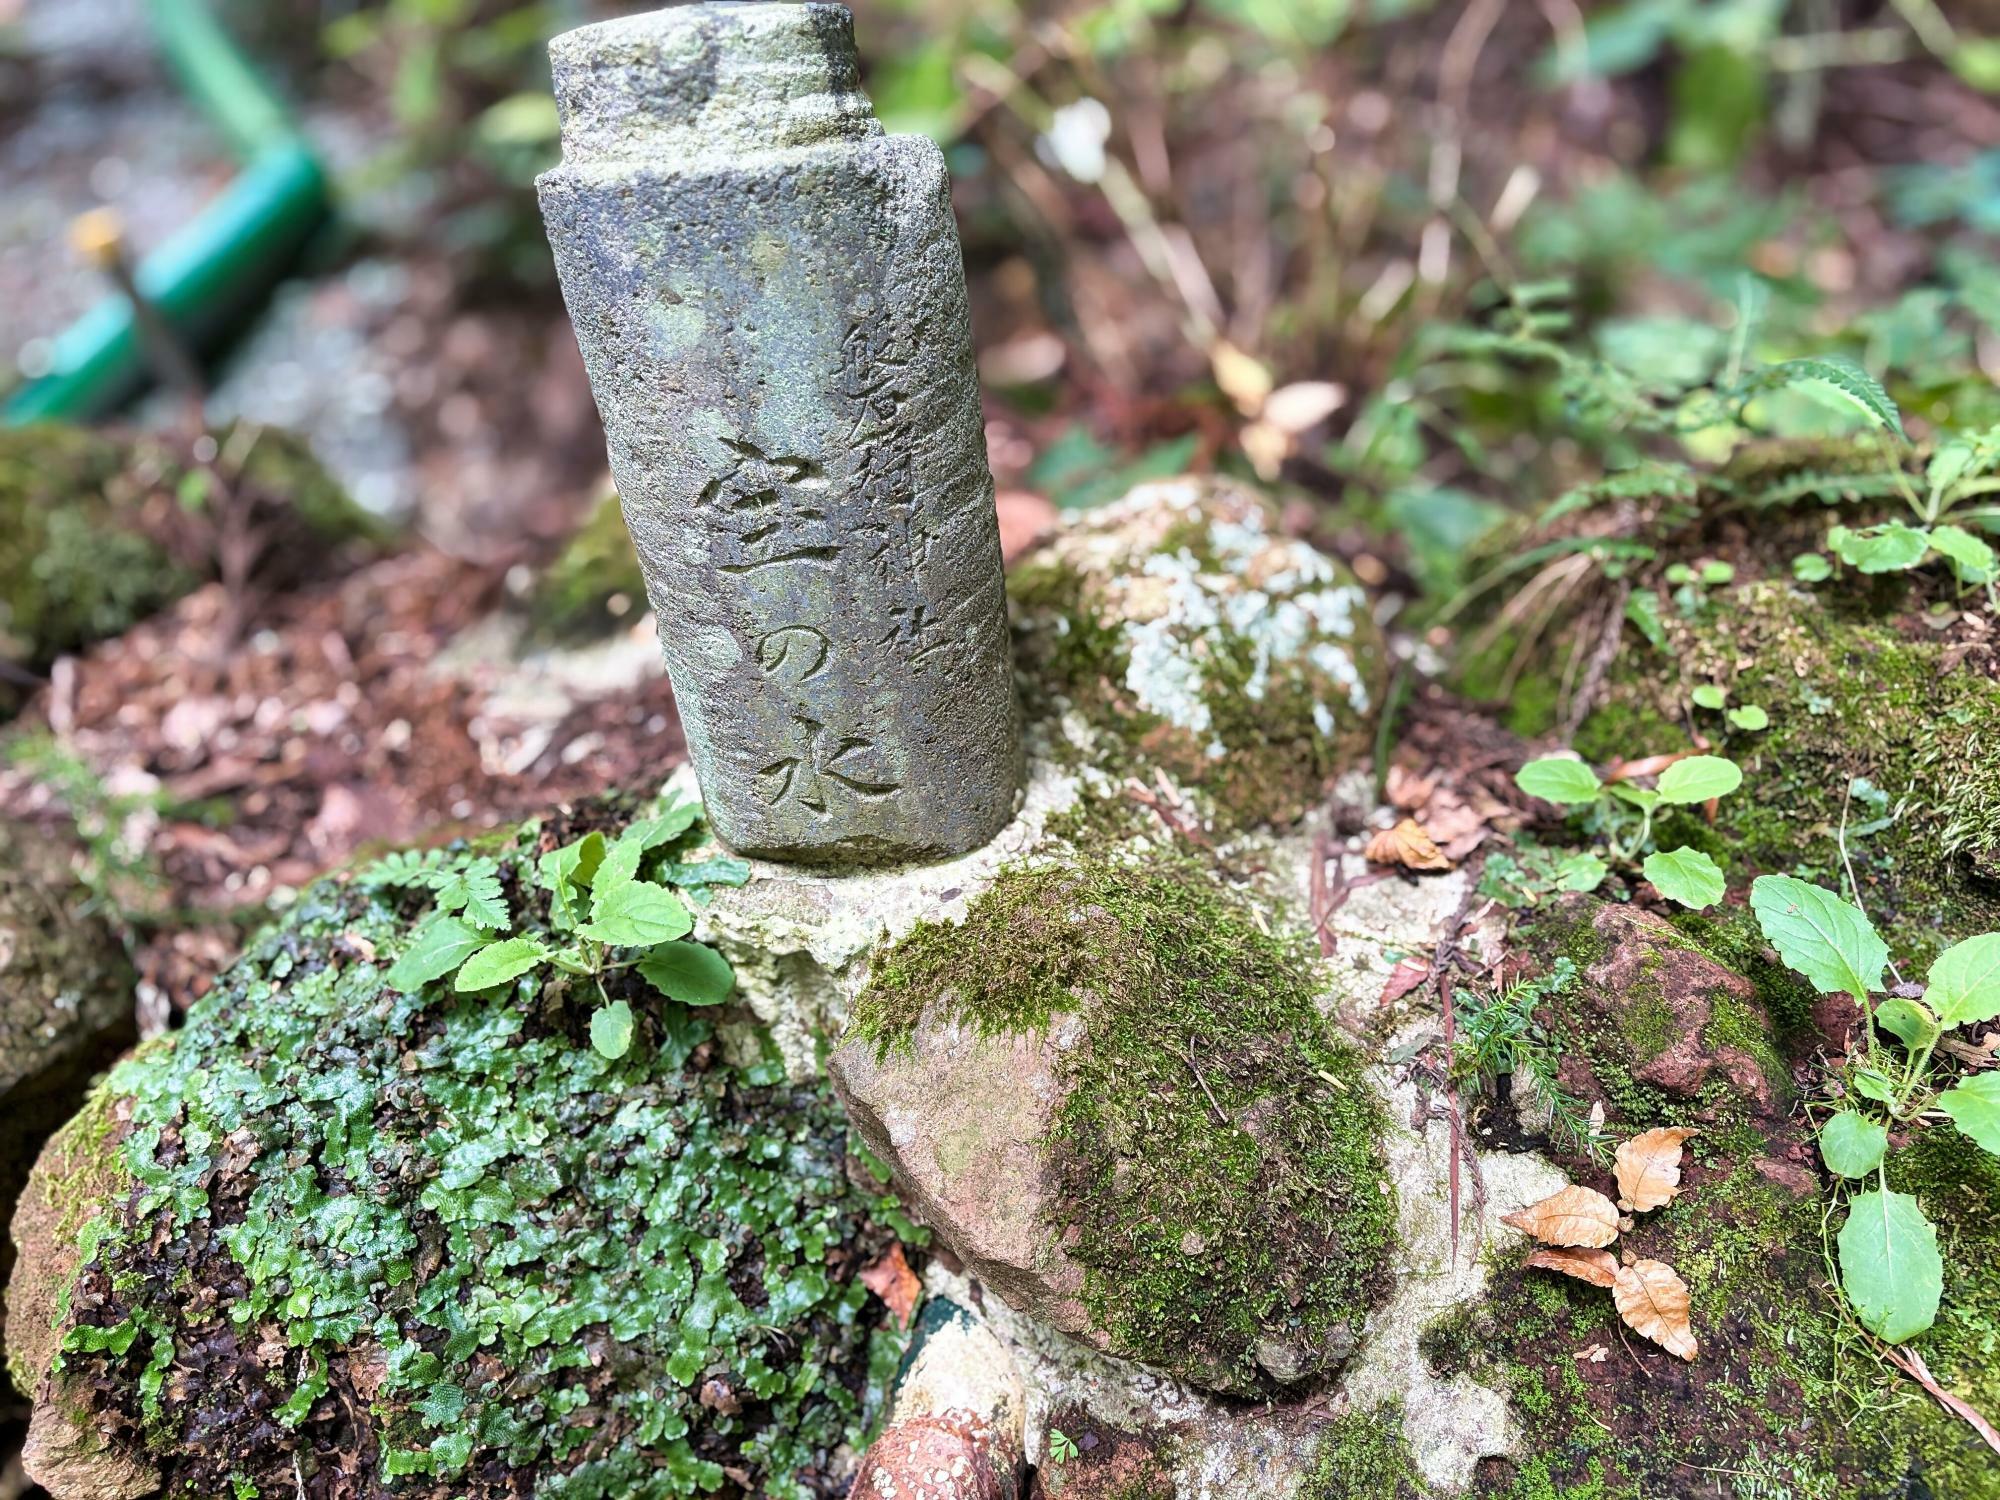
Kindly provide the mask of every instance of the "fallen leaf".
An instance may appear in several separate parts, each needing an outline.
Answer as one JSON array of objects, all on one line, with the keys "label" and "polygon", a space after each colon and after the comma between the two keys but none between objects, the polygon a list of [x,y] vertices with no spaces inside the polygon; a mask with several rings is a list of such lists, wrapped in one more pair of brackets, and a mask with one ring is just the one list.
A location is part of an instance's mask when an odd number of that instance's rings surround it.
[{"label": "fallen leaf", "polygon": [[1684,1141],[1698,1132],[1685,1128],[1653,1128],[1617,1147],[1614,1169],[1620,1195],[1618,1207],[1631,1212],[1642,1212],[1666,1205],[1677,1195],[1680,1181],[1680,1161]]},{"label": "fallen leaf", "polygon": [[1889,1346],[1884,1351],[1887,1357],[1919,1381],[1939,1402],[1969,1425],[1995,1454],[2000,1454],[2000,1431],[1975,1408],[1961,1398],[1941,1386],[1929,1370],[1920,1353],[1914,1349]]},{"label": "fallen leaf", "polygon": [[1614,1285],[1619,1268],[1615,1257],[1603,1250],[1564,1248],[1545,1248],[1534,1251],[1525,1262],[1525,1268],[1549,1269],[1596,1286],[1609,1288]]},{"label": "fallen leaf", "polygon": [[1446,871],[1452,868],[1451,862],[1443,855],[1421,824],[1411,818],[1404,818],[1392,828],[1375,834],[1369,841],[1364,852],[1368,862],[1379,864],[1396,864],[1415,871]]},{"label": "fallen leaf", "polygon": [[1572,1356],[1574,1361],[1601,1364],[1605,1362],[1609,1355],[1608,1346],[1601,1344],[1594,1344]]},{"label": "fallen leaf", "polygon": [[887,1253],[860,1272],[860,1281],[886,1304],[899,1329],[907,1329],[921,1294],[921,1283],[907,1263],[900,1242],[892,1244]]},{"label": "fallen leaf", "polygon": [[1618,1267],[1613,1288],[1615,1306],[1627,1325],[1637,1333],[1691,1363],[1698,1355],[1698,1343],[1691,1329],[1689,1292],[1685,1283],[1668,1264],[1644,1258],[1631,1265]]},{"label": "fallen leaf", "polygon": [[1519,1229],[1546,1245],[1600,1248],[1611,1244],[1617,1237],[1618,1211],[1610,1199],[1588,1187],[1573,1185],[1514,1213],[1504,1216],[1501,1222]]},{"label": "fallen leaf", "polygon": [[1414,956],[1404,958],[1389,972],[1379,1003],[1390,1004],[1424,984],[1431,977],[1432,967],[1429,959]]}]

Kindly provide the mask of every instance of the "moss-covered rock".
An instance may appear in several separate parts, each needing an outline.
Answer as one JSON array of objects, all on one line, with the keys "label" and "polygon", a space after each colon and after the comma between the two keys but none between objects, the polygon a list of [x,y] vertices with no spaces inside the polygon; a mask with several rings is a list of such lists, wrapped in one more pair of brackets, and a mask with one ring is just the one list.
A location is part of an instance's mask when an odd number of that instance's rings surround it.
[{"label": "moss-covered rock", "polygon": [[1339,563],[1280,532],[1271,506],[1253,493],[1224,481],[1188,479],[1148,485],[1067,527],[1011,577],[1020,667],[1033,707],[1081,732],[1067,742],[1070,754],[1108,775],[1152,779],[1155,768],[1199,794],[1216,825],[1224,830],[1294,821],[1319,798],[1334,773],[1364,756],[1385,691],[1388,661],[1364,594]]},{"label": "moss-covered rock", "polygon": [[[1559,953],[1578,966],[1577,982],[1551,994],[1547,1023],[1564,1050],[1563,1084],[1605,1106],[1605,1133],[1614,1140],[1657,1124],[1699,1125],[1676,1200],[1637,1219],[1619,1248],[1673,1264],[1689,1285],[1700,1357],[1687,1365],[1622,1332],[1603,1292],[1551,1274],[1501,1265],[1486,1301],[1433,1330],[1424,1347],[1438,1369],[1470,1369],[1507,1382],[1534,1441],[1524,1460],[1488,1471],[1478,1492],[1524,1500],[1633,1500],[1714,1494],[1712,1475],[1740,1476],[1754,1493],[1791,1494],[1800,1500],[1989,1499],[2000,1495],[2000,1467],[1971,1430],[1892,1371],[1852,1322],[1830,1280],[1831,1229],[1813,1137],[1779,1082],[1819,1044],[1797,982],[1766,970],[1732,917],[1687,920],[1677,928],[1587,898],[1570,901],[1539,922],[1527,945],[1540,963]],[[1891,1185],[1916,1194],[1939,1225],[1948,1274],[1939,1325],[1912,1344],[1943,1384],[1983,1410],[1999,1402],[2000,1280],[1993,1271],[2000,1242],[2000,1166],[1938,1128],[1891,1157]],[[1608,1189],[1602,1165],[1580,1156],[1568,1162],[1577,1179]],[[1646,1058],[1682,1053],[1673,1078],[1645,1080]],[[1737,1078],[1753,1062],[1761,1077]]]},{"label": "moss-covered rock", "polygon": [[537,576],[527,599],[528,626],[539,640],[574,642],[607,635],[646,606],[645,581],[626,525],[619,495],[608,491],[594,503],[588,516],[549,565]]},{"label": "moss-covered rock", "polygon": [[[49,1253],[23,1263],[14,1294],[55,1310],[63,1352],[35,1413],[44,1452],[65,1432],[99,1433],[114,1452],[156,1467],[170,1497],[254,1494],[649,1497],[738,1492],[800,1497],[842,1493],[896,1346],[870,1313],[858,1273],[888,1242],[875,1195],[849,1179],[840,1111],[823,1085],[794,1085],[749,1028],[714,1038],[716,1011],[665,1000],[624,963],[602,973],[604,991],[634,1018],[629,1051],[591,1029],[599,981],[541,963],[479,992],[388,975],[393,963],[445,929],[418,924],[442,893],[535,946],[561,947],[566,918],[551,909],[549,854],[610,817],[600,809],[525,829],[487,849],[393,862],[311,888],[194,1007],[183,1030],[118,1068],[103,1095],[114,1173],[102,1175],[103,1154],[51,1148],[34,1190]],[[700,825],[643,851],[641,873],[695,898],[716,867],[686,861]],[[16,1368],[45,1373],[46,1341],[9,1330]]]},{"label": "moss-covered rock", "polygon": [[[259,582],[277,584],[321,572],[337,544],[377,534],[377,524],[350,501],[299,440],[280,430],[242,424],[207,436],[215,451],[208,463],[197,460],[186,445],[163,435],[119,436],[53,424],[0,430],[0,664],[38,671],[59,655],[122,632],[219,572],[214,528],[223,498],[215,474],[226,473],[241,525],[260,542],[254,573]],[[0,673],[0,712],[10,711],[8,676]]]},{"label": "moss-covered rock", "polygon": [[927,1217],[966,1262],[1014,1303],[1107,1348],[1213,1389],[1250,1393],[1324,1377],[1343,1363],[1389,1280],[1395,1205],[1382,1171],[1380,1106],[1361,1079],[1361,1057],[1318,1012],[1315,964],[1295,939],[1274,936],[1204,862],[1154,851],[1141,858],[1096,853],[1006,870],[969,908],[963,925],[923,924],[878,957],[830,1067],[861,1131],[915,1189]]},{"label": "moss-covered rock", "polygon": [[[65,849],[43,833],[0,821],[0,1222],[10,1217],[39,1150],[83,1102],[90,1080],[136,1040],[135,976],[117,936],[101,918],[90,914],[91,895],[72,874]],[[12,1242],[0,1245],[0,1273],[12,1272]]]}]

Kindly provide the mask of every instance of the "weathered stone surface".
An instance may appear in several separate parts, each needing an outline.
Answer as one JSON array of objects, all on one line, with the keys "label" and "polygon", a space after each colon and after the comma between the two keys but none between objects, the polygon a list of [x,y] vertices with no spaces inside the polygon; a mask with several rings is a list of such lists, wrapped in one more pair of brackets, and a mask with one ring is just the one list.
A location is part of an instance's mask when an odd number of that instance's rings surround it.
[{"label": "weathered stone surface", "polygon": [[850,17],[833,4],[693,5],[583,28],[551,43],[565,160],[538,184],[557,264],[605,425],[612,466],[655,610],[691,753],[717,830],[739,851],[776,858],[875,863],[960,854],[989,840],[1014,814],[1021,774],[992,483],[986,461],[961,262],[942,155],[929,139],[885,136],[858,84]]},{"label": "weathered stone surface", "polygon": [[1184,478],[1140,486],[1121,501],[1076,519],[1018,568],[1009,586],[1018,614],[1023,676],[1037,708],[1060,717],[1070,754],[1113,776],[1131,775],[1150,785],[1161,774],[1195,796],[1204,820],[1221,831],[1293,821],[1320,799],[1335,774],[1365,757],[1385,690],[1389,660],[1361,589],[1341,564],[1281,531],[1272,505],[1252,491],[1225,480]]},{"label": "weathered stone surface", "polygon": [[1021,1487],[1026,1395],[1008,1348],[983,1319],[948,1299],[936,1296],[927,1302],[914,1329],[905,1368],[897,1381],[886,1427],[865,1455],[850,1494],[858,1500],[1015,1500]]},{"label": "weathered stone surface", "polygon": [[[90,897],[68,868],[67,852],[41,833],[0,822],[0,1222],[11,1214],[42,1144],[78,1109],[91,1078],[136,1040],[134,974],[117,937],[101,919],[80,915]],[[0,1243],[0,1272],[12,1271],[13,1248]]]}]

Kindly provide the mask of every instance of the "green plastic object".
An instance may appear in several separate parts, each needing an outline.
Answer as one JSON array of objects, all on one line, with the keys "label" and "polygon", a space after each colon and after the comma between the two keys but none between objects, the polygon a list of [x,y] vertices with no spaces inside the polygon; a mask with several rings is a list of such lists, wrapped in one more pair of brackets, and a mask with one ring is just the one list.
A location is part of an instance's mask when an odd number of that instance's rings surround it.
[{"label": "green plastic object", "polygon": [[[162,53],[192,97],[217,124],[245,164],[242,172],[195,220],[137,267],[137,286],[191,351],[207,354],[290,269],[331,210],[331,193],[327,175],[287,112],[198,0],[151,0],[151,20]],[[145,386],[151,375],[130,302],[116,294],[99,303],[55,339],[49,371],[18,389],[0,410],[0,421],[9,426],[50,419],[86,420],[113,411]]]}]

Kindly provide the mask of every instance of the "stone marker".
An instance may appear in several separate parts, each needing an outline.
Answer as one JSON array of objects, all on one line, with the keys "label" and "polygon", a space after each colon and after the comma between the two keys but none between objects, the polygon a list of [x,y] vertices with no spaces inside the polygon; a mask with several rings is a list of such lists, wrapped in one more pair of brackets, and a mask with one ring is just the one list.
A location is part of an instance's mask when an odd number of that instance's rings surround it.
[{"label": "stone marker", "polygon": [[696,771],[715,827],[738,850],[778,859],[874,863],[960,854],[987,842],[1012,816],[1022,780],[993,489],[986,458],[962,267],[942,155],[929,139],[885,135],[859,85],[850,15],[837,4],[700,4],[579,28],[550,44],[564,158],[538,185],[561,282],[607,433],[611,465],[645,574]]}]

